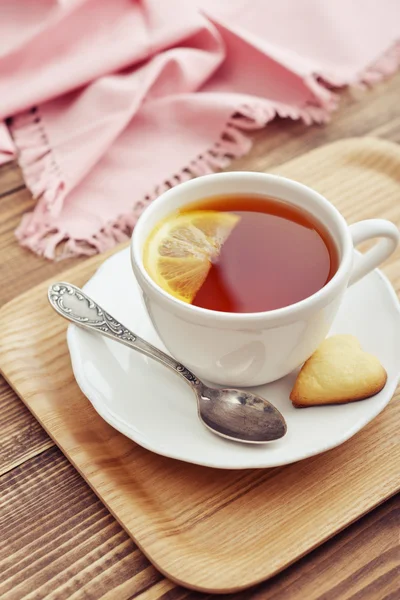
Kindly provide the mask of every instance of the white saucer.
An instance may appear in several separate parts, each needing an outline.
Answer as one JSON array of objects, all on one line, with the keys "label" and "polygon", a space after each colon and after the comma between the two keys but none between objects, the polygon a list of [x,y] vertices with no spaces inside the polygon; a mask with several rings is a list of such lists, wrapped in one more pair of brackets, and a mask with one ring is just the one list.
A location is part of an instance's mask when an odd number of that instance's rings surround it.
[{"label": "white saucer", "polygon": [[[377,355],[388,372],[388,383],[379,394],[367,400],[344,405],[295,409],[288,398],[295,377],[295,373],[275,383],[255,388],[256,392],[271,401],[283,413],[289,430],[283,439],[265,446],[250,446],[224,440],[208,431],[197,418],[195,398],[186,383],[164,367],[132,350],[119,344],[71,325],[68,331],[68,342],[74,374],[79,386],[101,417],[116,429],[142,446],[156,453],[196,464],[219,468],[235,469],[273,467],[290,463],[315,455],[339,445],[355,434],[384,409],[393,395],[400,375],[400,308],[398,300],[388,280],[379,272],[375,271],[349,289],[330,333],[352,333],[359,339],[364,349]],[[146,313],[139,288],[133,276],[128,248],[108,259],[83,289],[102,306],[136,333],[165,351]]]}]

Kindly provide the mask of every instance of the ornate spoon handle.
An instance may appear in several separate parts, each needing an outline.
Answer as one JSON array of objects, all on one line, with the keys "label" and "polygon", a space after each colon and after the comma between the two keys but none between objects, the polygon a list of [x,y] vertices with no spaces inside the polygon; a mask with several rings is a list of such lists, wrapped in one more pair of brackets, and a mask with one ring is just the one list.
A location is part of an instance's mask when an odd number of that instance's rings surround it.
[{"label": "ornate spoon handle", "polygon": [[199,379],[183,365],[135,334],[108,313],[80,289],[69,283],[59,282],[51,285],[48,290],[48,300],[56,312],[68,320],[86,329],[97,332],[136,350],[149,357],[156,360],[180,375],[193,387],[201,385]]}]

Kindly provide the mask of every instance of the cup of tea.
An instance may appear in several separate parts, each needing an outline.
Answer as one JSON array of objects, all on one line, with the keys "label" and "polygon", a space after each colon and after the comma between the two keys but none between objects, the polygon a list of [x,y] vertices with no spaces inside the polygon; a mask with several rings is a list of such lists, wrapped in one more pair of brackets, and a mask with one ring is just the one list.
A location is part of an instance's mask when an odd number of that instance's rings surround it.
[{"label": "cup of tea", "polygon": [[[347,287],[357,282],[392,254],[399,241],[399,231],[393,223],[379,219],[362,221],[349,226],[335,207],[319,193],[300,183],[279,176],[249,172],[229,172],[203,176],[178,185],[162,194],[144,211],[134,230],[131,242],[131,260],[134,273],[141,288],[148,313],[159,336],[171,354],[200,377],[213,383],[232,386],[254,386],[274,381],[288,374],[309,358],[328,333]],[[369,250],[355,261],[354,247],[371,238],[380,238]]]}]

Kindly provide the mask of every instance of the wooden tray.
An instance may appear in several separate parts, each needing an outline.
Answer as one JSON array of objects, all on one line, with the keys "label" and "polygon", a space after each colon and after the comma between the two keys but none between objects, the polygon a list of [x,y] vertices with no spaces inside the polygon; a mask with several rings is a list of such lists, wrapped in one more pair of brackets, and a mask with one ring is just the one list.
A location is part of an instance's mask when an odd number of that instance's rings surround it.
[{"label": "wooden tray", "polygon": [[[223,471],[194,466],[151,454],[111,428],[99,417],[74,381],[65,339],[66,323],[54,314],[46,302],[48,281],[7,304],[1,311],[2,346],[0,356],[3,374],[28,407],[76,468],[153,563],[169,578],[187,587],[210,592],[227,592],[246,588],[277,573],[399,490],[400,445],[396,443],[400,413],[399,394],[377,419],[345,444],[322,455],[285,467],[267,470]],[[400,171],[400,148],[390,143],[371,139],[342,141],[301,157],[275,171],[314,186],[332,200],[350,221],[383,215],[400,223],[400,207],[395,173]],[[89,260],[58,277],[82,286],[104,259],[104,255]],[[398,290],[400,286],[400,262],[397,254],[385,269]]]}]

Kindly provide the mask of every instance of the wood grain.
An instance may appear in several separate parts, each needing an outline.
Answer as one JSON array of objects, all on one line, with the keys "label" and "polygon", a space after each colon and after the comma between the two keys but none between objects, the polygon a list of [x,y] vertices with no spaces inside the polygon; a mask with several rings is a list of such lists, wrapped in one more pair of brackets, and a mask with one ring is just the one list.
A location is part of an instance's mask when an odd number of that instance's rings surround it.
[{"label": "wood grain", "polygon": [[[139,600],[211,600],[211,596],[187,590],[164,578],[141,554],[133,542],[58,449],[53,447],[0,479],[1,510],[0,515],[0,563],[1,567],[0,597],[7,600],[83,598],[87,599],[126,600],[135,598]],[[395,569],[398,564],[400,514],[400,496],[396,496],[375,510],[271,580],[244,593],[226,596],[226,600],[276,600],[282,598],[293,600],[353,600],[357,597],[367,600],[395,597],[398,585]]]},{"label": "wood grain", "polygon": [[143,591],[162,577],[142,554],[101,502],[93,493],[58,449],[53,448],[20,466],[0,479],[0,495],[2,499],[0,553],[1,572],[0,581],[0,597],[10,600],[20,600],[27,597],[44,598],[73,598],[77,596],[88,598],[100,597],[98,584],[101,580],[101,596],[112,590],[116,598],[126,598]]},{"label": "wood grain", "polygon": [[[399,487],[397,462],[400,458],[400,448],[396,444],[397,420],[400,413],[400,399],[398,395],[378,418],[355,437],[332,451],[284,468],[260,471],[218,472],[166,459],[147,452],[119,434],[98,417],[91,406],[78,390],[72,374],[65,344],[65,323],[51,312],[46,299],[47,282],[3,308],[1,326],[8,351],[1,353],[3,369],[7,377],[32,411],[118,519],[156,565],[173,579],[193,588],[224,592],[243,588],[272,575],[284,568],[395,492]],[[325,194],[352,220],[380,214],[400,223],[400,205],[393,203],[397,196],[400,159],[400,147],[374,138],[337,143],[299,158],[278,169],[280,173],[310,184]],[[80,285],[103,259],[97,257],[65,273],[62,278]],[[397,267],[396,285],[400,285],[399,271]],[[398,265],[399,256],[388,263]]]},{"label": "wood grain", "polygon": [[[307,127],[301,123],[277,119],[264,130],[254,135],[255,143],[253,149],[249,155],[233,163],[231,168],[254,170],[273,166],[329,141],[355,135],[373,134],[389,140],[400,142],[400,74],[366,92],[348,91],[343,94],[339,110],[328,125]],[[21,189],[22,178],[17,166],[13,164],[0,167],[0,225],[7,219],[10,210],[13,214],[13,222],[9,221],[7,243],[2,245],[0,269],[2,285],[0,289],[0,305],[48,277],[65,269],[65,263],[50,263],[45,259],[31,256],[33,260],[27,261],[29,253],[17,245],[12,232],[24,212],[35,204],[25,189],[14,194],[11,203],[4,204],[4,197],[11,191]],[[385,505],[372,512],[374,520],[369,524],[373,533],[367,540],[362,532],[364,517],[340,536],[348,542],[343,548],[344,560],[352,574],[351,593],[366,600],[376,600],[385,597],[394,599],[394,593],[380,594],[378,585],[374,593],[363,591],[361,572],[374,555],[373,538],[383,536],[389,548],[392,539],[389,530],[382,527],[379,515],[383,515]],[[326,556],[325,549],[331,547],[332,541],[290,568],[293,578],[289,597],[295,599],[338,598],[325,591],[320,594],[319,590],[327,590],[324,586],[327,572],[332,583],[340,579],[329,559],[319,563],[318,557]],[[104,597],[115,598],[112,589],[107,587],[108,578],[117,566],[98,576],[89,593],[79,591],[79,573],[88,566],[77,559],[70,572],[76,585],[75,597],[95,598]],[[167,580],[162,580],[148,592],[152,598],[167,597],[169,590],[178,590],[175,594],[186,593]],[[8,440],[9,450],[17,464],[28,456],[26,452],[30,437],[21,445],[15,434],[15,448],[11,448],[13,436]],[[15,394],[2,387],[0,391],[0,423],[3,422],[2,408],[4,404],[21,408],[22,404]],[[26,430],[36,426],[36,421],[28,411],[24,410],[20,413],[21,423],[13,429],[16,435],[19,427]],[[60,494],[57,500],[61,516],[69,507]],[[265,594],[271,589],[271,597],[280,598],[279,589],[274,597],[271,581],[261,587]],[[64,561],[60,558],[54,566],[54,572],[62,572],[65,567]],[[40,444],[32,437],[33,452],[41,452]],[[350,544],[355,537],[362,547],[363,552],[356,552],[357,547]],[[134,595],[134,591],[116,596],[123,599]],[[46,476],[50,482],[55,478],[50,469]],[[312,571],[312,581],[308,582],[311,565],[317,565]],[[3,428],[0,426],[0,444],[3,444]],[[98,501],[92,493],[87,503]],[[70,539],[74,539],[74,529],[69,532]],[[395,268],[389,271],[390,276],[399,270]],[[204,598],[203,594],[194,594],[195,598]],[[285,578],[288,571],[278,577]],[[26,591],[33,596],[34,590]],[[29,520],[29,509],[25,518]],[[306,592],[301,595],[302,588]]]},{"label": "wood grain", "polygon": [[11,162],[0,166],[0,198],[12,192],[16,191],[21,190],[25,187],[21,172],[18,166],[15,162]]},{"label": "wood grain", "polygon": [[14,233],[20,221],[22,214],[32,210],[35,204],[29,191],[25,188],[17,192],[12,192],[0,198],[0,255],[5,257],[0,266],[0,272],[2,283],[0,299],[0,306],[17,295],[23,290],[29,289],[45,276],[49,277],[72,265],[83,261],[78,259],[69,259],[62,263],[54,262],[39,257],[17,244]]},{"label": "wood grain", "polygon": [[253,136],[255,142],[251,151],[244,157],[233,162],[228,170],[240,170],[263,171],[299,156],[313,149],[341,139],[368,135],[378,137],[382,137],[391,141],[400,142],[400,108],[399,104],[400,84],[400,73],[396,77],[367,91],[352,88],[342,95],[338,111],[332,115],[331,122],[326,125],[314,125],[310,127],[299,121],[294,121],[287,119],[276,119],[263,130],[256,132]]},{"label": "wood grain", "polygon": [[26,407],[22,402],[15,402],[14,393],[7,384],[1,377],[0,384],[0,393],[1,397],[0,412],[1,433],[0,444],[0,476],[10,470],[19,465],[28,459],[54,445],[52,441],[47,435],[36,419],[33,418]]},{"label": "wood grain", "polygon": [[[377,600],[390,599],[395,600],[398,596],[398,575],[400,547],[399,543],[400,513],[400,497],[396,496],[331,540],[267,582],[243,593],[228,595],[227,600],[239,600],[244,597],[248,600],[278,600],[282,599],[295,600]],[[180,587],[174,587],[172,583],[163,580],[138,596],[138,600],[211,600],[213,595],[205,595]]]}]

